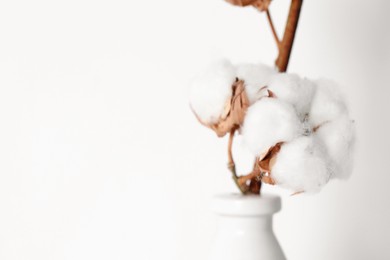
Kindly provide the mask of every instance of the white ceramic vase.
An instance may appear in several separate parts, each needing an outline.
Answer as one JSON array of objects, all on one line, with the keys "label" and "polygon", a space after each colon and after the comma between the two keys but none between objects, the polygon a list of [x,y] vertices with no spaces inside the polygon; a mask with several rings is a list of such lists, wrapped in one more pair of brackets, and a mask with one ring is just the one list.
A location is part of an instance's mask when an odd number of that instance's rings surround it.
[{"label": "white ceramic vase", "polygon": [[229,195],[219,195],[214,197],[212,203],[212,210],[216,213],[218,218],[217,225],[217,232],[210,253],[209,260],[286,260],[284,254],[274,234],[272,226],[272,218],[274,213],[278,212],[281,208],[281,201],[280,197],[271,195],[253,196],[244,196],[235,194]]}]

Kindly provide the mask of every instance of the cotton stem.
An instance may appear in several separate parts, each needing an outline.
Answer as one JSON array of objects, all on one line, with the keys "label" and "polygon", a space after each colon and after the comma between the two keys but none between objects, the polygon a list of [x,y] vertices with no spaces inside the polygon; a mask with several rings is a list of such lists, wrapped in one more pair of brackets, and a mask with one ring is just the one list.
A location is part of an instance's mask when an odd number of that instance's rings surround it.
[{"label": "cotton stem", "polygon": [[251,180],[256,178],[260,178],[261,176],[261,172],[256,170],[246,175],[240,176],[238,180],[238,184],[241,185],[246,185],[247,182]]},{"label": "cotton stem", "polygon": [[287,69],[290,57],[297,28],[301,10],[303,0],[292,0],[291,3],[288,17],[282,41],[281,41],[279,50],[279,54],[275,62],[276,65],[280,72],[285,72]]},{"label": "cotton stem", "polygon": [[276,31],[271,15],[269,10],[267,9],[266,13],[267,15],[267,19],[271,28],[273,36],[277,45],[279,51],[280,51],[281,43]]},{"label": "cotton stem", "polygon": [[229,136],[228,149],[228,168],[232,174],[232,177],[239,190],[240,190],[242,194],[245,194],[247,191],[247,187],[244,185],[240,185],[239,180],[239,178],[236,171],[235,163],[233,157],[232,148],[233,144],[234,136],[236,129],[232,129],[230,132]]}]

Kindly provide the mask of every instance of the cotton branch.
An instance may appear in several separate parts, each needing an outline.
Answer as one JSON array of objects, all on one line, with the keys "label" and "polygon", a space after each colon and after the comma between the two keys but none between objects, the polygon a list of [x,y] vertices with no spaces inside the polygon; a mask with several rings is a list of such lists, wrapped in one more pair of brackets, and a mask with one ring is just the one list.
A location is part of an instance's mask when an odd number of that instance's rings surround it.
[{"label": "cotton branch", "polygon": [[[248,6],[252,6],[261,12],[266,12],[267,18],[278,49],[278,56],[275,62],[276,67],[278,68],[279,72],[285,72],[287,69],[298,23],[303,0],[291,0],[290,8],[282,40],[279,39],[269,10],[269,6],[272,0],[225,0],[234,5],[243,7]],[[258,169],[256,160],[253,170],[250,174],[238,177],[235,166],[232,153],[232,147],[235,131],[238,129],[232,129],[230,132],[228,148],[228,167],[232,174],[235,183],[243,194],[250,192],[251,193],[260,193],[261,185],[261,181],[264,181],[265,183],[274,184],[273,179],[267,175],[263,175],[261,169]],[[271,98],[273,96],[271,91],[270,96]]]},{"label": "cotton branch", "polygon": [[280,40],[278,36],[272,20],[272,18],[270,14],[270,11],[268,10],[266,11],[267,17],[267,19],[270,25],[273,35],[274,38],[277,45],[279,51],[280,51],[281,45],[281,44]]},{"label": "cotton branch", "polygon": [[279,53],[275,63],[277,67],[280,72],[285,72],[287,69],[297,28],[301,10],[303,0],[291,0],[290,8],[284,32],[283,38],[280,40],[277,35],[276,30],[272,21],[271,16],[269,10],[269,6],[272,0],[225,0],[234,5],[243,7],[248,6],[252,6],[261,12],[265,11],[275,40],[278,47]]},{"label": "cotton branch", "polygon": [[228,168],[231,172],[232,173],[232,177],[235,183],[243,195],[244,194],[247,192],[247,188],[245,184],[246,183],[240,183],[239,180],[240,179],[237,174],[236,171],[234,159],[233,160],[232,148],[234,136],[236,129],[232,129],[229,134],[228,153]]},{"label": "cotton branch", "polygon": [[288,66],[290,57],[297,28],[301,10],[303,0],[292,0],[291,3],[288,17],[285,29],[283,38],[281,42],[279,50],[279,54],[275,62],[275,63],[278,68],[280,72],[285,72]]}]

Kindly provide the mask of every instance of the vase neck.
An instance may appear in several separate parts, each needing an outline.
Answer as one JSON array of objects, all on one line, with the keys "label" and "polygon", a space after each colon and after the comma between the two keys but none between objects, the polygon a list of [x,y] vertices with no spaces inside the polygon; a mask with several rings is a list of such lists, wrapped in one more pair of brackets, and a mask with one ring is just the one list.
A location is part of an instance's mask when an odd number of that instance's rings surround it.
[{"label": "vase neck", "polygon": [[272,230],[272,226],[273,222],[272,215],[254,216],[250,217],[244,216],[235,216],[219,215],[218,225],[220,230],[225,230],[229,229],[230,231],[233,230],[248,231],[248,232],[252,231],[261,230]]},{"label": "vase neck", "polygon": [[275,213],[279,211],[281,207],[281,201],[279,197],[271,195],[253,196],[246,196],[235,194],[226,194],[224,195],[218,195],[213,198],[212,208],[215,213],[221,216],[254,217],[261,218],[265,216],[271,216]]}]

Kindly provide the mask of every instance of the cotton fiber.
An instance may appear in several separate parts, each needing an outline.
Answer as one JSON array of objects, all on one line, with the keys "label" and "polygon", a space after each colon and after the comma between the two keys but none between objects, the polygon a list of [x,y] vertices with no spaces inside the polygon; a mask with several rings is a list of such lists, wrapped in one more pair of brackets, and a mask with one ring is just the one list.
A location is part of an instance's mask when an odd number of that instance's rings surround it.
[{"label": "cotton fiber", "polygon": [[343,95],[341,94],[339,86],[333,80],[322,79],[315,81],[316,87],[316,91],[312,103],[309,115],[309,121],[314,127],[319,126],[324,123],[331,121],[335,119],[341,115],[347,113],[347,109],[345,100]]},{"label": "cotton fiber", "polygon": [[220,117],[224,110],[226,103],[232,96],[232,85],[236,79],[236,69],[229,61],[225,60],[215,63],[202,74],[195,78],[192,82],[190,90],[190,105],[194,112],[204,124],[213,124],[218,122]]},{"label": "cotton fiber", "polygon": [[294,140],[294,141],[283,144],[278,154],[277,154],[275,163],[272,169],[272,177],[275,181],[277,185],[296,192],[305,192],[309,193],[314,192],[318,192],[329,180],[332,172],[330,166],[327,156],[321,145],[311,136],[304,136]]},{"label": "cotton fiber", "polygon": [[355,144],[355,129],[354,124],[346,114],[340,116],[336,119],[332,121],[328,122],[324,124],[315,132],[315,136],[317,136],[323,143],[326,149],[328,155],[332,161],[335,167],[333,177],[341,179],[347,179],[350,175],[352,171],[353,159],[353,152]]},{"label": "cotton fiber", "polygon": [[291,104],[295,109],[299,117],[302,119],[309,113],[310,109],[311,102],[315,91],[314,83],[309,80],[305,79],[301,79],[297,74],[280,73],[273,76],[270,81],[268,88],[270,90],[274,93],[277,98]]},{"label": "cotton fiber", "polygon": [[245,86],[247,95],[250,102],[252,104],[262,97],[264,92],[261,92],[261,89],[269,84],[270,80],[273,75],[277,74],[276,70],[266,65],[262,64],[256,64],[246,63],[237,65],[237,77],[245,82]]},{"label": "cotton fiber", "polygon": [[252,153],[258,156],[279,142],[287,142],[292,140],[301,134],[302,128],[302,124],[297,116],[293,107],[289,104],[277,99],[271,98],[263,98],[255,103],[255,104],[249,107],[244,122],[242,132],[244,143]]}]

